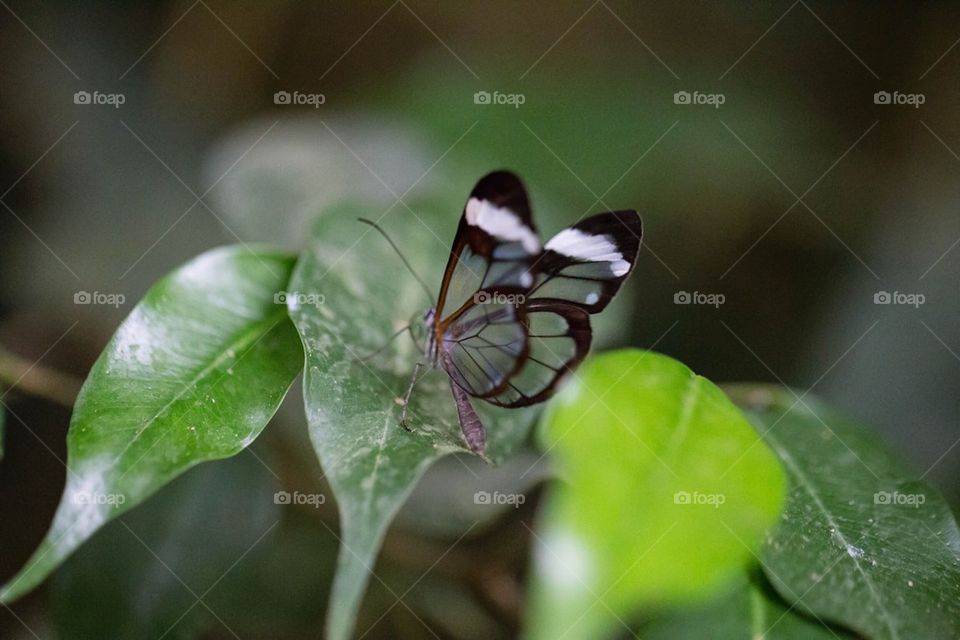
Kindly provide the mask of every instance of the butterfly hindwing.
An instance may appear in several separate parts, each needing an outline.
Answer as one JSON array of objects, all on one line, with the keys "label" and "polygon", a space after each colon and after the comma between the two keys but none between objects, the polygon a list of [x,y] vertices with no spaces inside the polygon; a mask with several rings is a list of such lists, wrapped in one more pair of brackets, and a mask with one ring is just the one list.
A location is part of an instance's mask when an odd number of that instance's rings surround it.
[{"label": "butterfly hindwing", "polygon": [[591,342],[590,316],[606,307],[635,266],[643,228],[638,213],[632,210],[601,213],[563,230],[542,246],[536,231],[525,187],[513,173],[502,171],[489,174],[477,183],[466,202],[444,274],[432,326],[433,362],[438,363],[449,376],[464,436],[472,450],[482,452],[485,444],[485,431],[470,402],[472,396],[502,407],[524,407],[549,399],[562,379],[586,358]]},{"label": "butterfly hindwing", "polygon": [[510,378],[518,372],[526,359],[529,345],[527,322],[523,305],[517,303],[524,289],[498,287],[478,291],[464,308],[446,319],[438,343],[441,364],[454,382],[472,396],[486,398],[495,395],[505,388]]},{"label": "butterfly hindwing", "polygon": [[580,306],[558,300],[536,299],[527,302],[524,308],[527,343],[527,354],[519,371],[508,379],[508,383],[502,391],[486,400],[499,406],[508,407],[520,407],[539,403],[550,397],[561,380],[585,358],[590,348],[592,334],[588,312]]}]

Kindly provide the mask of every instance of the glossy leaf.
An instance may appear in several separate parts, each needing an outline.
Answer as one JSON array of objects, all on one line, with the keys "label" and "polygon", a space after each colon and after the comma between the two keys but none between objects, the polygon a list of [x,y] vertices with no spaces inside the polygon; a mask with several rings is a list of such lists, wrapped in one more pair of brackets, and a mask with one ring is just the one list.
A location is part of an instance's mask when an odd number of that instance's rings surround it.
[{"label": "glossy leaf", "polygon": [[[403,394],[420,355],[407,334],[401,336],[384,352],[363,362],[352,361],[384,345],[392,333],[412,320],[421,322],[429,300],[383,238],[356,221],[357,215],[376,215],[359,207],[346,206],[322,213],[312,246],[300,258],[291,285],[290,311],[306,349],[304,397],[312,442],[339,505],[342,546],[327,619],[327,637],[338,640],[348,637],[388,525],[429,465],[444,454],[467,450],[460,431],[448,380],[438,370],[427,375],[417,386],[412,397],[408,422],[414,433],[405,432],[399,425],[400,408],[394,400]],[[437,283],[447,257],[458,212],[430,216],[428,207],[417,206],[423,225],[406,212],[385,220],[389,232],[414,265],[432,283]],[[487,456],[496,462],[515,449],[528,433],[534,410],[495,410],[482,402],[474,403],[488,429]],[[440,219],[436,229],[425,224]]]},{"label": "glossy leaf", "polygon": [[802,615],[781,599],[755,568],[748,574],[741,574],[722,597],[700,606],[670,611],[643,628],[640,636],[645,640],[749,640],[852,640],[853,636],[842,630],[826,626],[814,618]]},{"label": "glossy leaf", "polygon": [[602,638],[612,635],[641,610],[713,596],[751,560],[765,530],[775,522],[783,503],[786,481],[779,464],[744,417],[718,388],[677,361],[653,352],[622,350],[590,358],[549,408],[542,423],[541,439],[567,483],[551,488],[536,534],[531,607],[527,617],[529,638]]},{"label": "glossy leaf", "polygon": [[905,468],[878,443],[876,437],[808,396],[799,402],[794,394],[782,388],[739,386],[730,389],[782,461],[790,479],[790,492],[781,522],[765,544],[761,556],[765,573],[782,597],[799,608],[852,629],[873,639],[952,638],[960,636],[960,530],[950,509],[938,493]]},{"label": "glossy leaf", "polygon": [[290,256],[230,246],[205,253],[159,281],[125,320],[93,367],[77,400],[68,435],[68,480],[50,531],[23,570],[0,591],[0,601],[9,602],[33,588],[106,522],[137,505],[175,477],[200,462],[234,455],[252,442],[270,419],[302,365],[302,348],[283,306],[274,302],[274,295],[285,288],[294,262]]}]

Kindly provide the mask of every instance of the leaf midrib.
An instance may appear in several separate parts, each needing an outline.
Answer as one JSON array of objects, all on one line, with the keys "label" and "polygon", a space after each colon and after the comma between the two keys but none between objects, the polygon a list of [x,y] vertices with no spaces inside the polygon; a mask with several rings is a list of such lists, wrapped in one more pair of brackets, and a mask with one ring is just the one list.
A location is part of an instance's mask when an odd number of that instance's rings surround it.
[{"label": "leaf midrib", "polygon": [[664,451],[663,456],[666,460],[674,459],[679,448],[687,438],[695,409],[700,397],[700,391],[699,376],[690,371],[690,376],[683,394],[677,423]]},{"label": "leaf midrib", "polygon": [[118,463],[150,426],[154,425],[163,414],[189,391],[195,389],[200,381],[209,375],[230,358],[229,353],[233,352],[237,362],[245,356],[246,352],[240,353],[249,343],[254,345],[271,331],[283,318],[287,312],[285,306],[269,314],[254,323],[251,328],[243,332],[234,340],[226,344],[218,355],[208,364],[199,369],[193,377],[185,384],[181,390],[151,417],[143,423],[141,427],[126,446],[117,454],[114,464]]},{"label": "leaf midrib", "polygon": [[[848,548],[849,544],[838,523],[821,499],[814,486],[803,472],[797,463],[787,451],[779,440],[772,434],[772,430],[768,430],[765,437],[775,449],[777,453],[798,480],[798,484],[808,493],[829,524],[836,533],[840,541],[844,545],[844,549]],[[872,580],[865,571],[856,557],[846,554],[853,562],[855,567],[863,578],[873,599],[881,611],[892,638],[899,640],[899,635],[889,612],[885,606]]]},{"label": "leaf midrib", "polygon": [[368,517],[373,500],[376,493],[379,471],[383,456],[392,414],[392,411],[386,411],[384,418],[384,426],[373,467],[371,474],[371,487],[366,497],[362,511],[365,519]]}]

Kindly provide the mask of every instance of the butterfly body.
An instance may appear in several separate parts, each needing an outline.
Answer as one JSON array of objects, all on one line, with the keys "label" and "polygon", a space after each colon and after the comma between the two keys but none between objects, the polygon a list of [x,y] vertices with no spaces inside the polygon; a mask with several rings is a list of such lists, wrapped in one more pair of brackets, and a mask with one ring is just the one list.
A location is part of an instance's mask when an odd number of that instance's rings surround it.
[{"label": "butterfly body", "polygon": [[486,175],[474,187],[463,210],[435,307],[424,313],[426,365],[443,370],[449,378],[465,440],[472,450],[481,454],[485,446],[485,430],[472,405],[471,398],[481,399],[501,407],[521,407],[541,402],[551,396],[563,378],[587,356],[592,335],[589,316],[605,308],[634,267],[642,233],[639,215],[633,210],[597,214],[578,222],[542,244],[533,223],[527,195],[521,181],[511,172],[501,171]]}]

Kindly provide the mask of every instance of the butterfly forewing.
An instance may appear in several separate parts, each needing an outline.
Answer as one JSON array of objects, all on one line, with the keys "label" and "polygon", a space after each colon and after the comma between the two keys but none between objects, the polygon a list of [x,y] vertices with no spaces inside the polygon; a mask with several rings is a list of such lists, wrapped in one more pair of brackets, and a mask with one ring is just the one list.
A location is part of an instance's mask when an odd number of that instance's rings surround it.
[{"label": "butterfly forewing", "polygon": [[535,281],[528,267],[540,255],[541,245],[532,221],[527,194],[520,180],[510,172],[494,172],[481,179],[470,194],[462,214],[444,276],[437,308],[438,317],[443,318],[452,314],[470,302],[473,295],[481,290],[496,287],[516,287],[528,290]]},{"label": "butterfly forewing", "polygon": [[520,180],[510,172],[494,172],[480,180],[467,199],[444,275],[432,327],[437,361],[449,375],[466,441],[475,452],[484,450],[484,430],[469,402],[470,395],[504,407],[521,407],[541,402],[551,395],[561,380],[587,356],[591,340],[590,316],[607,306],[633,268],[640,247],[641,223],[636,211],[617,211],[592,216],[560,232],[542,247],[532,220],[527,194]]},{"label": "butterfly forewing", "polygon": [[609,303],[633,268],[639,249],[642,230],[640,218],[635,211],[627,210],[597,214],[561,231],[544,245],[544,251],[533,266],[537,273],[536,282],[530,293],[531,298],[559,299],[581,306],[591,314],[600,312]]}]

